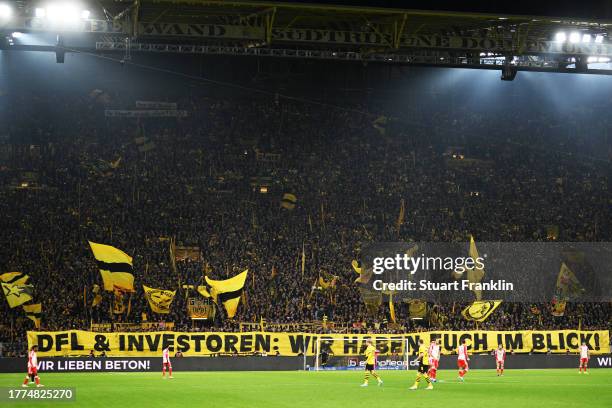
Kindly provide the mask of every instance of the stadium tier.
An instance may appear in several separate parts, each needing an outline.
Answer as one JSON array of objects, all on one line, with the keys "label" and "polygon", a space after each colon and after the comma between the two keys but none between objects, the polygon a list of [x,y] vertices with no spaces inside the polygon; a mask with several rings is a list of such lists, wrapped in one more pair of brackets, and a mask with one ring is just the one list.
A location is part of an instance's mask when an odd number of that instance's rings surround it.
[{"label": "stadium tier", "polygon": [[607,6],[558,13],[542,5],[525,8],[485,4],[428,11],[374,4],[345,5],[230,1],[147,1],[49,2],[0,1],[0,402],[68,400],[76,406],[99,406],[110,398],[119,406],[175,406],[200,403],[216,407],[397,406],[425,401],[456,406],[546,404],[555,407],[606,407],[612,405],[610,334],[612,327],[612,123],[611,8]]}]

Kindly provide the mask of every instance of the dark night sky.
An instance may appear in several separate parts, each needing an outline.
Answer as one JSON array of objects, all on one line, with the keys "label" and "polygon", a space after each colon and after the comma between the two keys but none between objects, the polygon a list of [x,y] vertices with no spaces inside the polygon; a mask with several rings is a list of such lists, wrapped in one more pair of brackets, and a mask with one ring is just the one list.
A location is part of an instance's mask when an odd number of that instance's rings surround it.
[{"label": "dark night sky", "polygon": [[511,0],[501,1],[497,0],[481,1],[460,0],[448,1],[396,0],[313,0],[301,1],[277,0],[283,2],[290,2],[336,4],[359,6],[384,7],[433,10],[443,10],[473,12],[539,15],[548,16],[577,17],[607,19],[612,19],[612,0],[587,1],[569,0],[559,0],[555,1],[545,0]]}]

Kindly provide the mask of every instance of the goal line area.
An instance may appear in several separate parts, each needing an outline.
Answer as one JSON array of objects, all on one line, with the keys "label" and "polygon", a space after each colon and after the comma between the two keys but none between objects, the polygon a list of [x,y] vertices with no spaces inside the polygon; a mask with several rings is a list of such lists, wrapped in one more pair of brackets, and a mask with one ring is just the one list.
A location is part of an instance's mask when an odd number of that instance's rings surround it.
[{"label": "goal line area", "polygon": [[[364,370],[366,363],[365,351],[366,347],[365,343],[344,337],[330,337],[320,338],[316,340],[314,361],[310,365],[305,356],[304,369],[308,371],[331,371]],[[411,353],[414,351],[410,349],[409,340],[402,341],[400,347],[386,348],[377,353],[375,368],[377,370],[409,370],[417,367],[416,361],[411,360]],[[341,355],[334,355],[331,345],[341,343],[345,352]],[[377,342],[388,340],[393,341],[397,344],[397,337],[376,337]]]}]

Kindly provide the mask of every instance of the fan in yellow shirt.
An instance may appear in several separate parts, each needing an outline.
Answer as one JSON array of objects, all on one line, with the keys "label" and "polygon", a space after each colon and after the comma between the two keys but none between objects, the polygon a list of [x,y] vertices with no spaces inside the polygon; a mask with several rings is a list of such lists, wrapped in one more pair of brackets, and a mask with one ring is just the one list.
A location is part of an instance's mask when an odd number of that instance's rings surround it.
[{"label": "fan in yellow shirt", "polygon": [[433,389],[433,385],[430,380],[428,375],[429,367],[429,352],[422,339],[419,339],[419,347],[417,359],[419,363],[419,367],[417,376],[414,385],[409,390],[416,390],[420,381],[424,378],[428,385],[426,389],[429,390]]},{"label": "fan in yellow shirt", "polygon": [[379,375],[374,372],[376,357],[377,350],[372,344],[372,342],[369,338],[366,342],[367,346],[365,352],[366,362],[366,366],[365,370],[366,370],[364,382],[361,386],[363,387],[367,387],[369,382],[369,377],[370,373],[374,378],[376,378],[379,386],[383,384],[383,382]]}]

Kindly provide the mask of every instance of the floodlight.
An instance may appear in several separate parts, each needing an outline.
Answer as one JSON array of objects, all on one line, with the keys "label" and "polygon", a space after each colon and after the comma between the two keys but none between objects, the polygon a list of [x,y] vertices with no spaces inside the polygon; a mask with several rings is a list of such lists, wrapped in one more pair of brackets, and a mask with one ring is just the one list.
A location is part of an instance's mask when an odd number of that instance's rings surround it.
[{"label": "floodlight", "polygon": [[2,3],[1,5],[0,3],[0,18],[7,18],[11,16],[12,15],[12,11],[11,7],[7,4]]},{"label": "floodlight", "polygon": [[582,37],[582,42],[585,43],[589,43],[591,40],[592,39],[590,34],[584,34]]},{"label": "floodlight", "polygon": [[51,20],[57,21],[57,20],[61,19],[62,15],[62,11],[60,7],[56,5],[50,5],[46,10],[46,16]]},{"label": "floodlight", "polygon": [[569,37],[569,41],[572,43],[576,43],[580,41],[580,34],[577,32],[572,32]]},{"label": "floodlight", "polygon": [[559,42],[565,42],[567,37],[565,32],[557,32],[555,36],[555,40]]},{"label": "floodlight", "polygon": [[44,18],[46,15],[46,10],[43,8],[36,8],[35,11],[35,17],[40,18]]},{"label": "floodlight", "polygon": [[603,41],[603,35],[597,35],[595,38],[595,43],[602,43]]},{"label": "floodlight", "polygon": [[64,21],[73,22],[79,19],[79,15],[78,10],[75,6],[69,4],[65,4],[62,8],[63,17]]}]

